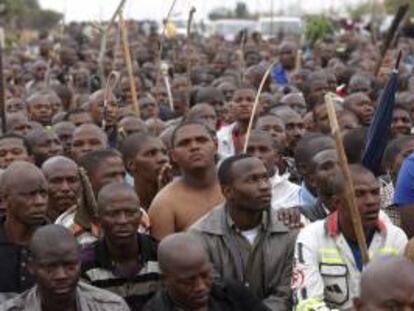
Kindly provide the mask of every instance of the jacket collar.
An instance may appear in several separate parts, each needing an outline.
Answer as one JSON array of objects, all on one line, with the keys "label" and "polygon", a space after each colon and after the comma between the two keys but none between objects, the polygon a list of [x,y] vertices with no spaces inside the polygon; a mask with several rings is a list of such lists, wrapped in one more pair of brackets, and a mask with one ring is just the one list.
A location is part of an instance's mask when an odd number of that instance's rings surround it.
[{"label": "jacket collar", "polygon": [[[213,209],[206,215],[195,224],[195,228],[203,232],[211,234],[220,235],[224,235],[228,233],[229,226],[227,222],[227,215],[225,206],[224,202]],[[282,224],[282,223],[278,221],[277,215],[275,210],[269,208],[270,212],[264,214],[267,216],[267,226],[266,230],[271,233],[276,233],[287,232],[290,230]]]},{"label": "jacket collar", "polygon": [[[338,222],[338,212],[334,212],[328,216],[325,221],[325,227],[327,234],[331,237],[333,237],[337,236],[340,232]],[[381,233],[386,233],[386,226],[384,222],[378,218],[377,223],[376,221],[375,228]]]}]

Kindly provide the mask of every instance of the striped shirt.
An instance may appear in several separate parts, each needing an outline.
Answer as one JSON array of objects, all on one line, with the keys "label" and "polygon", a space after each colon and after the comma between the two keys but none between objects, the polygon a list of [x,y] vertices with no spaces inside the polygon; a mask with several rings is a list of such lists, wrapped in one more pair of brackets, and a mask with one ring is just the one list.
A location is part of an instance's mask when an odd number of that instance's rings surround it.
[{"label": "striped shirt", "polygon": [[108,290],[120,296],[125,299],[132,311],[141,310],[147,301],[154,295],[157,290],[161,288],[160,273],[157,260],[157,244],[151,237],[145,234],[137,233],[137,242],[139,246],[139,253],[137,257],[140,269],[126,276],[117,270],[110,257],[107,246],[104,240],[102,239],[84,247],[81,254],[82,260],[82,276],[83,280],[97,287]]}]

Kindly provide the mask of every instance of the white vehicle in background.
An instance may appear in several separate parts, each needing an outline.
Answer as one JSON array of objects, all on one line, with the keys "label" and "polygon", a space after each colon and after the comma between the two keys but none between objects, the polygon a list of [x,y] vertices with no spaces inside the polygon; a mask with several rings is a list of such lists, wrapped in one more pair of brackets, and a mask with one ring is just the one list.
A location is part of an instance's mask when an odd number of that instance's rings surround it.
[{"label": "white vehicle in background", "polygon": [[304,27],[302,19],[300,17],[276,16],[272,18],[270,17],[263,17],[258,20],[257,25],[256,31],[260,32],[265,40],[273,37],[277,37],[281,35],[285,36],[294,37],[299,36],[303,33]]},{"label": "white vehicle in background", "polygon": [[212,21],[209,25],[209,35],[222,35],[225,39],[230,41],[234,40],[241,30],[247,29],[248,32],[251,33],[255,31],[257,27],[257,22],[253,20],[235,19],[224,19],[220,20]]}]

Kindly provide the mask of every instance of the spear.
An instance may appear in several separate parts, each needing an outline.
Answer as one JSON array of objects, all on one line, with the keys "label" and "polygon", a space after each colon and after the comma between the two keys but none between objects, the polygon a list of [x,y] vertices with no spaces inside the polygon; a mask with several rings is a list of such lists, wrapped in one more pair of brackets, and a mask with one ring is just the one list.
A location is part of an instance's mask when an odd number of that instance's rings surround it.
[{"label": "spear", "polygon": [[140,116],[140,110],[138,100],[137,93],[135,85],[135,81],[133,73],[132,64],[129,46],[128,39],[128,31],[125,22],[123,18],[122,10],[120,10],[119,13],[119,19],[121,31],[122,38],[122,42],[124,54],[124,58],[127,69],[130,85],[131,94],[132,98],[132,104],[134,112],[136,113],[139,118]]},{"label": "spear", "polygon": [[0,44],[0,108],[1,116],[2,130],[3,134],[5,134],[7,129],[6,125],[6,121],[5,100],[5,84],[4,80],[3,63],[3,46],[1,41]]},{"label": "spear", "polygon": [[345,180],[346,197],[347,207],[349,209],[351,216],[354,230],[364,263],[367,264],[369,260],[368,252],[365,235],[363,228],[360,214],[358,210],[354,193],[354,188],[349,168],[347,159],[341,137],[340,129],[335,111],[334,98],[335,94],[329,93],[325,95],[325,100],[328,113],[331,130],[335,140],[336,146],[336,150],[338,157],[340,167]]},{"label": "spear", "polygon": [[253,125],[256,113],[259,103],[260,96],[264,87],[266,80],[270,74],[273,67],[277,62],[278,61],[275,61],[268,67],[262,79],[257,93],[250,118],[246,134],[245,142],[243,150],[244,153],[246,153]]}]

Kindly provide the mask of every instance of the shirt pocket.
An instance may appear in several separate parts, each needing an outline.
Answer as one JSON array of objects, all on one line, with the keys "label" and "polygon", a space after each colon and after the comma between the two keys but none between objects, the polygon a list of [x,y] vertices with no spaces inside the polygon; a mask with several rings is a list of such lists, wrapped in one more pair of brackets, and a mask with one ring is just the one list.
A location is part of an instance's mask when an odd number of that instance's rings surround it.
[{"label": "shirt pocket", "polygon": [[348,301],[349,297],[349,293],[348,278],[347,279],[348,271],[348,267],[343,264],[328,264],[324,263],[320,265],[320,272],[323,279],[324,285],[324,291],[325,301],[329,304],[341,305]]}]

